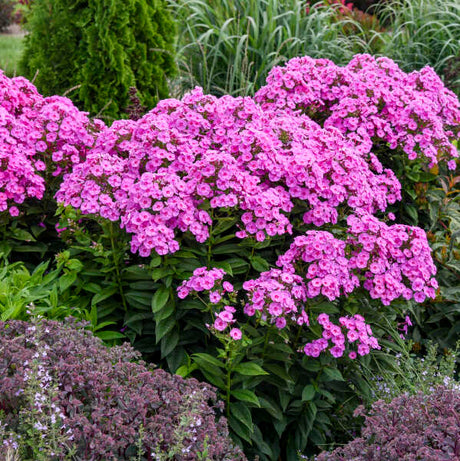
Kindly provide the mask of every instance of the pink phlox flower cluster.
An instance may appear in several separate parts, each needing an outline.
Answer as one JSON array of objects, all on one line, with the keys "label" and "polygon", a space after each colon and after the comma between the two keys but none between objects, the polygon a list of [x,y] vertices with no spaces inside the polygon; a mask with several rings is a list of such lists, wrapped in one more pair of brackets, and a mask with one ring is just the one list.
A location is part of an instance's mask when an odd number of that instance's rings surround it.
[{"label": "pink phlox flower cluster", "polygon": [[[188,279],[183,281],[181,285],[177,288],[179,298],[183,299],[193,293],[206,292],[209,296],[210,304],[218,304],[226,293],[230,293],[234,291],[232,284],[227,281],[222,281],[226,273],[223,269],[213,268],[209,270],[205,267],[201,267],[194,270],[193,275]],[[224,305],[222,312],[214,312],[215,320],[214,318],[213,328],[220,332],[224,331],[230,326],[237,322],[233,315],[236,311],[235,307],[228,305]],[[242,333],[239,328],[232,328],[229,333],[232,339],[237,340],[241,339]]]},{"label": "pink phlox flower cluster", "polygon": [[[249,98],[236,98],[226,97],[219,99],[203,95],[201,90],[196,89],[181,100],[167,100],[160,102],[156,108],[137,122],[131,122],[127,134],[122,136],[121,142],[114,141],[119,130],[111,128],[101,132],[92,153],[83,169],[74,169],[78,179],[73,178],[74,173],[67,176],[57,196],[58,200],[68,204],[74,199],[78,202],[86,178],[92,180],[94,175],[93,168],[99,168],[93,154],[100,158],[115,156],[115,162],[124,165],[123,185],[117,170],[115,179],[108,174],[100,175],[99,185],[105,193],[116,198],[121,225],[132,234],[132,252],[139,251],[140,256],[148,256],[154,249],[159,255],[178,251],[179,245],[175,237],[175,231],[190,232],[198,242],[204,242],[209,236],[209,229],[212,222],[210,213],[203,204],[208,203],[211,209],[239,208],[245,214],[241,226],[245,235],[253,235],[259,241],[265,240],[266,236],[291,232],[291,224],[285,215],[293,206],[288,193],[283,187],[266,183],[246,169],[234,151],[234,140],[238,139],[241,146],[244,141],[239,138],[239,133],[254,113],[262,114],[260,108]],[[94,207],[89,207],[84,213],[94,213]]]},{"label": "pink phlox flower cluster", "polygon": [[277,269],[271,269],[271,270],[260,274],[259,278],[247,281],[243,283],[243,288],[247,293],[248,301],[244,308],[244,313],[249,316],[254,316],[256,312],[260,312],[263,319],[275,324],[280,329],[284,328],[289,320],[297,325],[309,324],[308,316],[303,308],[307,295],[306,288],[301,277],[290,272]]},{"label": "pink phlox flower cluster", "polygon": [[[379,210],[384,211],[388,205],[393,203],[401,198],[401,185],[391,170],[385,170],[374,155],[371,162],[363,158],[354,145],[345,139],[337,129],[325,130],[306,116],[266,111],[266,120],[262,119],[262,127],[256,126],[254,120],[242,135],[248,143],[255,144],[258,148],[252,160],[248,162],[248,168],[254,173],[267,178],[273,184],[281,183],[287,188],[291,199],[298,199],[307,210],[303,218],[306,224],[312,223],[318,226],[328,223],[336,223],[338,216],[338,206],[345,204],[359,212],[373,213]],[[265,141],[270,138],[270,143]]]},{"label": "pink phlox flower cluster", "polygon": [[46,186],[47,174],[60,175],[70,170],[73,164],[81,162],[94,144],[96,133],[104,125],[99,120],[90,121],[86,113],[79,111],[69,99],[57,96],[43,98],[31,83],[21,77],[10,79],[0,72],[0,212],[9,209],[12,215],[17,216],[19,211],[15,204],[22,204],[26,198],[42,199]]},{"label": "pink phlox flower cluster", "polygon": [[420,71],[406,74],[389,58],[376,58],[365,54],[356,56],[344,67],[337,66],[330,61],[305,57],[292,59],[283,67],[273,68],[267,79],[267,85],[258,91],[255,98],[266,109],[301,112],[322,120],[325,128],[336,127],[350,140],[354,142],[361,153],[368,153],[376,142],[388,143],[391,149],[399,147],[408,155],[409,159],[425,158],[431,167],[441,159],[448,161],[449,168],[454,169],[457,150],[451,141],[460,134],[460,106],[457,96],[445,87],[432,68],[426,67]]},{"label": "pink phlox flower cluster", "polygon": [[349,352],[349,357],[354,360],[358,355],[363,356],[369,354],[371,349],[381,349],[376,338],[372,334],[372,330],[361,315],[356,314],[352,317],[345,316],[339,319],[339,325],[333,324],[327,314],[323,313],[318,316],[317,323],[323,327],[322,338],[310,342],[305,345],[304,351],[307,356],[318,357],[324,351],[328,349],[329,353],[336,358],[342,357],[346,349],[346,343],[351,344],[355,343],[357,352],[353,350]]},{"label": "pink phlox flower cluster", "polygon": [[431,256],[431,251],[424,231],[420,228],[403,225],[388,225],[369,215],[359,217],[352,215],[347,220],[350,236],[349,243],[353,249],[349,262],[351,266],[363,272],[365,277],[364,288],[368,290],[372,299],[380,299],[384,305],[388,305],[394,300],[400,297],[408,300],[413,299],[417,302],[423,302],[426,297],[435,298],[435,290],[438,286],[435,277],[436,269]]},{"label": "pink phlox flower cluster", "polygon": [[292,273],[301,271],[307,281],[306,290],[306,298],[313,298],[321,294],[332,301],[343,295],[347,295],[359,286],[359,279],[354,273],[345,252],[346,243],[335,238],[331,233],[323,231],[307,231],[305,235],[296,237],[288,250],[278,258],[277,265],[284,270]]},{"label": "pink phlox flower cluster", "polygon": [[[172,253],[180,248],[174,232],[190,232],[198,242],[204,242],[209,236],[212,210],[235,208],[241,211],[240,229],[236,235],[241,238],[251,237],[260,242],[271,236],[293,232],[288,214],[293,210],[293,199],[303,200],[306,210],[303,221],[319,226],[337,221],[339,205],[345,204],[360,212],[373,213],[400,199],[400,184],[392,172],[382,168],[376,158],[371,163],[364,160],[338,130],[325,130],[307,117],[265,111],[250,98],[216,97],[204,95],[198,87],[181,100],[165,100],[143,118],[124,127],[118,125],[101,131],[84,167],[74,169],[78,179],[73,178],[74,173],[67,176],[56,198],[66,204],[79,202],[86,177],[91,182],[96,174],[99,178],[98,184],[104,192],[116,200],[118,209],[109,216],[121,219],[121,225],[132,235],[132,251],[148,257],[154,249],[158,254]],[[101,175],[97,159],[114,156],[114,163],[124,163],[124,183],[120,184],[119,171],[114,179],[108,174]],[[96,206],[89,206],[82,212],[93,213],[98,211]]]}]

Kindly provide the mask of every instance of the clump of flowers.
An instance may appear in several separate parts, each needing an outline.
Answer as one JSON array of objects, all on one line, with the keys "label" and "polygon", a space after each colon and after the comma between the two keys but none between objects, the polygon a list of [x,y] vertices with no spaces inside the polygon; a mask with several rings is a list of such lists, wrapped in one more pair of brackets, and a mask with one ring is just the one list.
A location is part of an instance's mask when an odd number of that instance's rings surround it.
[{"label": "clump of flowers", "polygon": [[[322,338],[321,338],[306,344],[304,348],[305,354],[312,357],[318,357],[322,351],[328,349],[331,355],[337,358],[342,357],[346,348],[346,343],[351,344],[355,343],[357,351],[351,350],[348,355],[351,360],[356,359],[357,355],[363,356],[369,354],[371,349],[380,349],[377,339],[372,334],[372,330],[361,315],[356,314],[352,317],[340,317],[339,322],[340,326],[333,323],[327,314],[323,313],[317,317],[317,323],[323,327]],[[329,346],[331,342],[334,346]]]},{"label": "clump of flowers", "polygon": [[307,297],[307,290],[301,277],[290,272],[277,269],[272,269],[269,271],[261,273],[259,278],[247,281],[243,283],[243,290],[246,292],[249,302],[244,305],[244,313],[249,316],[254,316],[256,312],[259,312],[264,320],[275,324],[277,328],[281,329],[285,327],[288,320],[298,325],[309,324],[309,319],[304,309],[305,302]]},{"label": "clump of flowers", "polygon": [[90,121],[86,113],[79,111],[68,98],[57,96],[46,98],[40,95],[32,84],[22,77],[8,78],[0,71],[0,212],[8,210],[12,216],[17,216],[19,212],[18,206],[28,198],[41,199],[52,176],[60,176],[85,159],[88,152],[94,144],[96,132],[102,128],[103,122],[96,120]]},{"label": "clump of flowers", "polygon": [[307,298],[313,298],[321,294],[332,301],[342,295],[351,293],[359,284],[359,280],[352,270],[353,266],[346,257],[346,243],[334,237],[331,233],[322,231],[307,231],[305,235],[296,237],[288,250],[278,258],[277,265],[288,271],[293,272],[297,271],[303,273],[307,281]]},{"label": "clump of flowers", "polygon": [[368,153],[376,142],[388,143],[391,149],[400,148],[406,153],[409,159],[423,158],[432,166],[442,160],[448,161],[450,169],[455,169],[455,159],[459,155],[452,141],[460,132],[460,108],[458,100],[454,93],[447,89],[431,67],[425,67],[421,71],[406,74],[389,58],[375,58],[369,55],[357,55],[343,68],[328,60],[305,57],[292,59],[283,67],[274,68],[267,78],[267,85],[259,90],[255,98],[264,108],[294,112],[299,111],[321,120],[325,128],[336,127],[364,153]]},{"label": "clump of flowers", "polygon": [[[30,366],[37,354],[37,348],[47,352],[40,354],[40,380],[55,383],[56,393],[50,408],[44,408],[48,403],[37,394],[37,404],[42,412],[52,418],[57,408],[56,421],[64,425],[73,446],[75,455],[83,459],[105,460],[110,459],[128,460],[137,455],[152,459],[156,453],[177,453],[178,446],[182,460],[195,460],[200,453],[206,452],[210,460],[245,460],[240,448],[234,446],[229,437],[226,420],[219,416],[222,406],[212,388],[193,379],[185,380],[178,376],[173,376],[160,369],[154,370],[138,360],[140,354],[127,344],[111,348],[105,347],[100,340],[69,319],[65,324],[42,320],[39,339],[29,323],[18,321],[0,323],[0,403],[4,416],[4,422],[10,431],[28,438],[21,432],[24,428],[18,415],[29,405],[25,396],[30,376]],[[36,422],[38,431],[46,431],[41,420]],[[170,429],[182,427],[181,434]]]},{"label": "clump of flowers", "polygon": [[179,100],[166,100],[137,122],[131,122],[113,151],[113,139],[117,138],[118,125],[102,131],[97,141],[95,151],[65,179],[56,197],[58,201],[78,207],[86,214],[103,214],[113,220],[120,219],[122,227],[132,234],[132,251],[147,257],[153,251],[163,255],[180,249],[175,232],[190,232],[199,243],[209,238],[209,228],[220,211],[235,209],[240,216],[240,230],[236,235],[241,238],[249,237],[261,242],[267,238],[293,232],[289,216],[295,201],[302,201],[305,222],[318,225],[337,222],[341,205],[347,205],[358,211],[371,213],[382,210],[400,198],[400,185],[391,170],[383,170],[377,159],[370,163],[364,160],[337,130],[327,131],[308,118],[264,111],[250,98],[215,97],[203,95],[199,88]]},{"label": "clump of flowers", "polygon": [[365,411],[362,406],[356,410],[355,415],[365,417],[364,426],[360,436],[346,445],[331,452],[324,452],[314,459],[318,461],[361,460],[375,459],[384,460],[406,460],[421,459],[429,461],[450,460],[460,459],[460,427],[458,423],[460,416],[460,391],[440,386],[428,395],[421,393],[411,396],[404,394],[387,403],[382,400],[375,402],[370,411]]},{"label": "clump of flowers", "polygon": [[363,285],[373,299],[380,299],[384,305],[388,305],[396,298],[402,297],[408,300],[413,299],[417,302],[423,302],[427,297],[435,298],[435,290],[438,285],[435,278],[436,268],[432,260],[430,248],[424,231],[420,228],[396,224],[389,226],[370,215],[359,217],[353,215],[348,217],[349,232],[351,236],[349,241],[353,247],[353,255],[349,263],[365,272],[365,281]]},{"label": "clump of flowers", "polygon": [[[205,267],[201,267],[194,270],[193,275],[179,286],[178,291],[178,297],[183,299],[191,294],[196,294],[202,292],[209,297],[209,303],[219,305],[223,302],[225,294],[234,292],[233,286],[229,281],[222,281],[226,273],[223,269],[215,268],[209,270]],[[233,315],[237,310],[231,305],[223,304],[223,310],[219,312],[212,310],[213,319],[213,323],[212,327],[217,331],[222,332],[237,321]],[[230,335],[232,339],[237,340],[241,339],[242,335],[240,328],[231,328]]]}]

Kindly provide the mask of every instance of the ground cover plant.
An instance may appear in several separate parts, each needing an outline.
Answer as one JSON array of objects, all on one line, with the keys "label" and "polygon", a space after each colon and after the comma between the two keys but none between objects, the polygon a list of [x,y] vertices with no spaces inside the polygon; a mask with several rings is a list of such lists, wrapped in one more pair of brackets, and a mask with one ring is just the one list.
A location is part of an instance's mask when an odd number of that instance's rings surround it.
[{"label": "ground cover plant", "polygon": [[[26,79],[2,77],[0,108],[3,119],[1,194],[4,257],[7,264],[20,257],[16,241],[35,219],[36,231],[24,246],[50,243],[38,229],[53,227],[65,249],[58,258],[60,295],[74,300],[75,315],[87,315],[102,338],[113,342],[126,337],[151,360],[178,374],[203,378],[218,388],[233,436],[249,457],[296,459],[298,450],[312,455],[319,445],[346,440],[349,431],[348,418],[357,404],[370,397],[370,388],[360,372],[361,364],[371,369],[388,359],[381,347],[392,347],[390,330],[422,303],[439,296],[436,270],[426,233],[416,225],[410,193],[422,179],[437,180],[434,168],[446,175],[455,170],[460,117],[459,102],[430,67],[407,75],[390,59],[358,55],[343,68],[326,59],[296,58],[283,67],[274,68],[255,97],[210,96],[197,88],[180,99],[161,100],[157,107],[138,120],[119,120],[109,126],[82,113],[65,97],[42,97]],[[59,203],[57,224],[39,208],[54,199]],[[43,315],[52,312],[45,301],[41,307]],[[337,427],[336,419],[345,422],[343,430]],[[41,210],[30,212],[32,203]]]},{"label": "ground cover plant", "polygon": [[107,348],[81,325],[69,320],[63,323],[36,318],[32,323],[13,321],[0,324],[1,375],[0,384],[0,410],[3,438],[0,450],[2,455],[13,448],[23,459],[46,460],[77,459],[94,460],[143,460],[174,459],[241,460],[246,459],[239,448],[234,446],[229,437],[226,421],[221,416],[221,407],[212,388],[195,380],[187,380],[136,362],[140,354],[126,344],[120,347]]},{"label": "ground cover plant", "polygon": [[460,427],[458,423],[460,408],[460,391],[439,387],[434,392],[428,395],[421,393],[414,396],[403,395],[387,403],[381,400],[376,402],[368,413],[361,407],[356,410],[356,414],[366,417],[361,436],[357,438],[344,447],[336,449],[333,453],[323,453],[314,459],[319,461],[348,460],[352,459],[357,461],[375,459],[390,461],[396,459],[406,460],[421,459],[433,461],[459,459],[460,455]]}]

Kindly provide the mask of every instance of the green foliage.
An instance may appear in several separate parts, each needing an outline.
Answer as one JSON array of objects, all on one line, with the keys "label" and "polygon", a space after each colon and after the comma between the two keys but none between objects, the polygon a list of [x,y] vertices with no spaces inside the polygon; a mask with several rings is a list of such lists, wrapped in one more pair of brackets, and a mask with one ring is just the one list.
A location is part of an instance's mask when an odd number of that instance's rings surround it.
[{"label": "green foliage", "polygon": [[[281,330],[263,321],[248,320],[244,327],[244,340],[234,342],[225,334],[212,334],[205,325],[213,321],[211,306],[199,299],[178,299],[176,287],[197,268],[205,265],[223,268],[231,277],[237,290],[244,281],[273,266],[278,254],[286,250],[288,244],[283,237],[274,237],[268,242],[257,243],[234,238],[236,219],[229,211],[216,217],[210,238],[205,244],[198,244],[186,234],[180,237],[181,250],[171,255],[141,258],[129,252],[127,235],[116,226],[102,220],[97,222],[80,216],[69,208],[62,211],[60,227],[67,228],[62,234],[72,258],[78,258],[84,266],[72,288],[94,317],[89,320],[97,327],[100,338],[114,342],[127,338],[149,360],[180,376],[202,378],[218,388],[219,395],[226,404],[227,417],[234,439],[243,446],[248,457],[259,456],[261,460],[296,459],[299,450],[313,454],[316,446],[345,442],[355,426],[351,416],[356,406],[370,399],[370,387],[361,375],[358,361],[338,361],[329,355],[318,359],[308,358],[299,350],[311,335],[308,328],[296,327]],[[343,309],[352,314],[360,311],[371,324],[377,336],[384,337],[390,323],[407,308],[406,304],[385,309],[377,303],[369,304],[361,293],[354,297],[336,302],[319,302],[308,307],[312,313],[327,312],[332,315]],[[378,353],[362,360],[369,369],[378,369],[397,359]],[[231,294],[232,306],[240,301]],[[244,325],[244,317],[240,315],[240,323]]]},{"label": "green foliage", "polygon": [[367,370],[363,370],[363,376],[367,377],[372,391],[372,402],[381,399],[388,401],[405,393],[416,395],[419,391],[429,395],[437,386],[445,386],[460,390],[457,376],[455,377],[460,347],[460,343],[458,340],[455,349],[450,349],[441,354],[437,345],[431,342],[427,346],[427,353],[423,357],[415,355],[412,351],[413,342],[397,341],[400,352],[395,355],[396,360],[392,361],[391,367],[382,368],[379,375],[369,374]]},{"label": "green foliage", "polygon": [[37,307],[37,311],[54,319],[62,318],[73,313],[71,307],[75,302],[75,298],[70,294],[68,289],[76,279],[78,272],[83,267],[78,260],[67,259],[66,261],[59,257],[60,261],[54,270],[48,270],[50,263],[46,262],[40,264],[31,272],[20,262],[4,266],[0,271],[0,320],[4,321],[12,319],[18,319],[22,320],[28,318],[27,308],[30,303],[34,303]]},{"label": "green foliage", "polygon": [[384,18],[384,22],[391,23],[391,32],[381,37],[387,42],[382,54],[394,59],[406,72],[421,68],[426,65],[432,66],[439,75],[446,75],[447,84],[460,95],[460,73],[458,72],[460,63],[460,3],[456,0],[439,1],[435,0],[393,0],[384,4],[383,8],[379,10],[379,15]]},{"label": "green foliage", "polygon": [[30,79],[38,72],[35,82],[40,92],[46,95],[68,93],[71,98],[84,110],[110,118],[119,117],[129,103],[129,87],[137,87],[141,102],[151,109],[159,98],[167,98],[168,92],[166,77],[174,73],[175,66],[172,53],[175,29],[169,13],[163,0],[112,0],[108,1],[62,0],[35,0],[27,14],[26,26],[30,33],[26,36],[25,51],[21,62],[24,75]]},{"label": "green foliage", "polygon": [[[316,58],[328,58],[339,64],[348,62],[355,53],[372,51],[372,44],[367,44],[362,35],[363,29],[360,23],[350,18],[345,18],[340,22],[336,21],[336,8],[324,6],[312,7],[307,15],[307,2],[300,0],[249,0],[242,2],[230,0],[217,1],[207,0],[168,0],[175,10],[179,31],[178,58],[182,90],[198,85],[204,88],[204,92],[219,95],[228,94],[236,96],[253,94],[264,83],[269,70],[293,57],[306,55]],[[355,29],[355,35],[347,37],[344,31],[347,25]]]}]

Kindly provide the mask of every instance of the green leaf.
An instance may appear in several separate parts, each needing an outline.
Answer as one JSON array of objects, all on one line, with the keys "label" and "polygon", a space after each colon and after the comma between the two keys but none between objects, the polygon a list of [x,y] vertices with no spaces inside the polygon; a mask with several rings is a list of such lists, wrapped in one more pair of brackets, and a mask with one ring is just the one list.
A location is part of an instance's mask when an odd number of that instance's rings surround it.
[{"label": "green leaf", "polygon": [[161,358],[163,359],[173,351],[179,342],[180,336],[177,330],[178,329],[174,330],[169,334],[165,336],[161,339]]},{"label": "green leaf", "polygon": [[221,362],[215,357],[209,354],[205,353],[196,353],[191,356],[192,358],[200,367],[205,368],[212,370],[216,368],[215,367],[219,368],[223,368],[224,364]]},{"label": "green leaf", "polygon": [[240,437],[249,443],[251,443],[251,434],[249,429],[244,425],[239,422],[239,420],[234,417],[235,416],[230,415],[228,422],[231,429]]},{"label": "green leaf", "polygon": [[253,362],[244,362],[246,363],[241,363],[234,368],[233,371],[246,376],[251,376],[266,375],[270,374],[263,370],[261,366]]},{"label": "green leaf", "polygon": [[22,241],[30,242],[34,242],[36,241],[32,234],[25,230],[17,228],[13,230],[10,234],[14,239]]},{"label": "green leaf", "polygon": [[212,231],[212,235],[215,236],[219,234],[224,232],[229,229],[237,222],[238,218],[219,218],[216,226],[213,227]]},{"label": "green leaf", "polygon": [[181,376],[185,378],[186,377],[190,375],[194,370],[198,369],[198,365],[195,363],[194,363],[189,366],[187,365],[183,365],[178,368],[175,372],[175,374]]},{"label": "green leaf", "polygon": [[199,368],[200,371],[208,382],[220,389],[225,391],[226,387],[226,385],[224,382],[223,378],[216,374],[215,370],[212,372],[208,370],[203,368]]},{"label": "green leaf", "polygon": [[283,413],[280,407],[271,399],[267,397],[260,397],[259,395],[259,400],[261,407],[265,409],[270,415],[280,421],[284,420],[283,419]]},{"label": "green leaf", "polygon": [[325,378],[324,381],[330,381],[334,380],[339,381],[344,381],[344,379],[341,373],[338,369],[334,368],[324,368],[323,371]]},{"label": "green leaf", "polygon": [[269,265],[267,261],[261,257],[259,256],[254,256],[250,258],[250,262],[252,266],[255,270],[259,272],[263,272],[268,271],[269,267]]},{"label": "green leaf", "polygon": [[174,315],[171,316],[161,321],[156,323],[155,329],[156,343],[158,344],[162,338],[170,332],[174,327],[176,323],[176,320]]},{"label": "green leaf", "polygon": [[65,267],[66,267],[70,270],[78,272],[84,267],[83,263],[82,263],[77,259],[70,259],[65,263]]},{"label": "green leaf", "polygon": [[96,332],[95,335],[104,341],[107,341],[117,339],[124,339],[125,335],[119,332],[113,331],[103,331],[99,332]]},{"label": "green leaf", "polygon": [[151,303],[152,312],[155,313],[159,311],[164,307],[168,300],[170,295],[170,290],[164,286],[161,286],[155,293],[152,298]]},{"label": "green leaf", "polygon": [[154,256],[156,257],[152,257],[150,261],[150,267],[154,268],[160,266],[161,262],[162,262],[162,258],[159,256]]},{"label": "green leaf", "polygon": [[64,275],[59,278],[59,286],[61,293],[63,292],[72,285],[75,281],[77,277],[77,273],[75,272],[71,272]]},{"label": "green leaf", "polygon": [[230,414],[240,421],[242,423],[252,432],[253,428],[252,416],[250,411],[248,407],[244,404],[240,402],[230,403]]},{"label": "green leaf", "polygon": [[169,275],[173,275],[174,273],[173,269],[169,267],[162,267],[160,268],[154,269],[151,274],[152,279],[155,281],[164,278]]},{"label": "green leaf", "polygon": [[260,405],[259,400],[254,392],[250,390],[246,389],[238,389],[240,390],[235,390],[231,391],[231,395],[237,399],[241,401],[243,401],[254,404],[258,407],[260,407]]},{"label": "green leaf", "polygon": [[150,292],[136,291],[131,290],[125,292],[125,297],[128,303],[133,304],[134,308],[138,304],[142,305],[143,306],[150,306],[151,304],[151,300],[152,296]]},{"label": "green leaf", "polygon": [[310,384],[305,386],[302,392],[302,401],[309,401],[313,399],[315,395],[316,392],[314,386]]},{"label": "green leaf", "polygon": [[88,282],[90,283],[84,283],[82,286],[83,289],[91,293],[95,293],[96,294],[101,292],[102,290],[101,286],[93,282]]},{"label": "green leaf", "polygon": [[113,286],[106,288],[99,292],[94,295],[91,301],[91,304],[94,305],[112,296],[116,293],[118,292],[117,287]]},{"label": "green leaf", "polygon": [[213,260],[211,263],[212,268],[213,267],[214,267],[222,269],[228,274],[233,277],[233,273],[231,264],[226,261],[214,262]]}]

